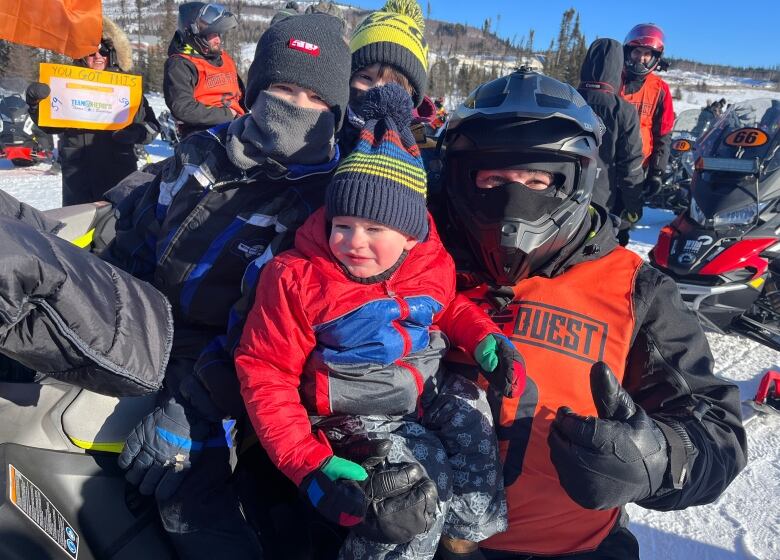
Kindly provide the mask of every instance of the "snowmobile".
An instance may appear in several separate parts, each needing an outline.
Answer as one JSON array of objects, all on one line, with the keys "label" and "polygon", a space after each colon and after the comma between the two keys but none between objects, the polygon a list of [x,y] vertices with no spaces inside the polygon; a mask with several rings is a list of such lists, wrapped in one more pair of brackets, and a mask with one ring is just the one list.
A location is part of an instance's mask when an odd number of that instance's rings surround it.
[{"label": "snowmobile", "polygon": [[18,95],[10,95],[0,99],[0,123],[2,127],[0,134],[0,158],[7,159],[17,166],[28,166],[43,162],[50,162],[52,157],[53,145],[52,137],[43,131],[34,124],[28,113],[28,106],[22,97]]},{"label": "snowmobile", "polygon": [[[130,432],[156,405],[156,394],[115,398],[49,378],[34,383],[36,372],[27,370],[0,354],[0,525],[0,557],[4,560],[56,559],[91,560],[125,560],[144,558],[151,560],[174,560],[178,558],[162,527],[154,498],[140,495],[126,480],[116,461]],[[279,474],[279,478],[261,491],[255,474],[268,460],[255,439],[244,443],[240,451],[243,467],[237,475],[250,495],[267,499],[270,506],[245,505],[245,514],[253,527],[264,527],[258,532],[268,559],[334,559],[344,535],[342,531],[314,518],[288,497],[290,488],[297,495],[297,489]],[[98,252],[110,241],[115,217],[111,203],[98,202],[48,210],[42,214],[65,225],[56,234],[83,249]],[[309,528],[306,536],[300,530],[301,522]]]},{"label": "snowmobile", "polygon": [[691,183],[691,198],[688,208],[671,223],[661,229],[657,242],[650,254],[651,263],[675,279],[685,302],[698,314],[704,325],[716,331],[738,333],[780,351],[780,213],[780,100],[757,99],[733,105],[697,143],[694,153],[694,171]]},{"label": "snowmobile", "polygon": [[[174,558],[156,519],[156,508],[153,502],[140,496],[127,486],[116,460],[125,438],[139,420],[152,409],[156,396],[110,397],[51,378],[38,382],[30,382],[35,373],[0,355],[0,517],[0,559],[114,559],[140,557],[158,559]],[[56,234],[82,248],[105,245],[104,232],[113,215],[110,204],[104,202],[56,209],[46,212],[47,217],[65,224]]]},{"label": "snowmobile", "polygon": [[755,396],[751,399],[743,401],[742,406],[742,410],[743,424],[746,424],[755,418],[764,415],[780,416],[780,372],[773,370],[769,370],[764,375],[760,381]]},{"label": "snowmobile", "polygon": [[649,207],[671,210],[676,214],[683,212],[688,206],[690,184],[694,169],[693,153],[696,140],[708,130],[716,119],[715,115],[707,109],[692,109],[681,112],[675,120],[671,136],[670,159],[663,176],[663,183],[658,192],[649,197],[646,203]]}]

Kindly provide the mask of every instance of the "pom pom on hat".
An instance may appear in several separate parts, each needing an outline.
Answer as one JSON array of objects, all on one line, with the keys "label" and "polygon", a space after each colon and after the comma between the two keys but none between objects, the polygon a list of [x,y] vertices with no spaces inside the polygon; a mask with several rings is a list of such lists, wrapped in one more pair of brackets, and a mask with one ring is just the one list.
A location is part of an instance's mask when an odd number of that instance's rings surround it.
[{"label": "pom pom on hat", "polygon": [[412,119],[413,103],[408,93],[399,85],[394,82],[381,87],[376,87],[369,90],[366,94],[362,107],[362,114],[365,121],[384,119],[392,119],[398,129],[407,128],[410,124]]},{"label": "pom pom on hat", "polygon": [[412,19],[421,32],[425,30],[425,20],[421,8],[416,0],[388,0],[380,11],[397,13],[408,17]]}]

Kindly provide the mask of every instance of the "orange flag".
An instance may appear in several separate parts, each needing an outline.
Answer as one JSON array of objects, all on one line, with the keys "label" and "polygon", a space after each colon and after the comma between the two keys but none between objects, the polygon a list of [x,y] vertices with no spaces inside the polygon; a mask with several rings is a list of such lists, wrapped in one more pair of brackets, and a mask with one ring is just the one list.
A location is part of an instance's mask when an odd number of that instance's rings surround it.
[{"label": "orange flag", "polygon": [[0,39],[59,52],[76,59],[86,56],[96,51],[101,39],[102,31],[102,15],[101,0],[0,0]]}]

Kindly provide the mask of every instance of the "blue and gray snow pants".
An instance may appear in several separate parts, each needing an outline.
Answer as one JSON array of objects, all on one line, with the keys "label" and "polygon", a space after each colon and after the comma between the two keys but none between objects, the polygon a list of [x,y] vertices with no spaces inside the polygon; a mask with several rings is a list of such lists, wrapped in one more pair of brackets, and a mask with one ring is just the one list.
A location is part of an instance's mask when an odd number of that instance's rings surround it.
[{"label": "blue and gray snow pants", "polygon": [[439,496],[436,521],[431,529],[405,544],[378,543],[352,533],[346,538],[339,555],[340,560],[424,560],[433,558],[442,535],[478,542],[506,529],[506,503],[493,419],[484,391],[474,383],[457,375],[448,375],[420,421],[414,419],[382,416],[351,416],[322,418],[312,417],[315,428],[319,422],[330,440],[335,441],[351,435],[363,434],[372,439],[390,439],[392,447],[387,459],[390,464],[416,462],[423,466],[429,478],[436,483]]}]

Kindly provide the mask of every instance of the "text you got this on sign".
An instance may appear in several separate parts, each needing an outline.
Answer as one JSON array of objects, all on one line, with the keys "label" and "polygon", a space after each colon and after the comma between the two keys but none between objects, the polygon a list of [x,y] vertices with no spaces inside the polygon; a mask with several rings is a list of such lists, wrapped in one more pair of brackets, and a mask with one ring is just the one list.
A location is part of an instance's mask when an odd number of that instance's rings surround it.
[{"label": "text you got this on sign", "polygon": [[142,76],[114,72],[93,70],[88,68],[57,64],[43,63],[40,66],[40,81],[49,85],[51,89],[51,95],[41,103],[39,113],[39,125],[61,128],[72,128],[98,130],[119,130],[131,124],[140,105],[142,97]]}]

